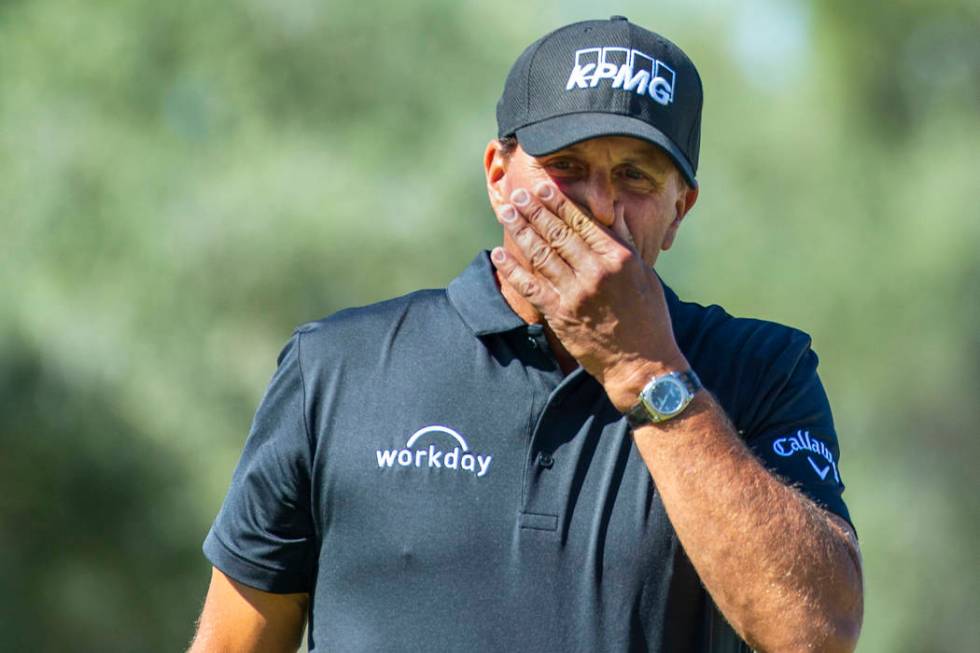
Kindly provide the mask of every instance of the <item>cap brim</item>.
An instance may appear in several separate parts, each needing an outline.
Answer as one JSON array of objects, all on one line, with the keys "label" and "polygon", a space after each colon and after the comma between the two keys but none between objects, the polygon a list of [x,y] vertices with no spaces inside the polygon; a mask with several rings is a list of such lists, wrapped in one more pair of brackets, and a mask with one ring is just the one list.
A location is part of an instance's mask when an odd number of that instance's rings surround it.
[{"label": "cap brim", "polygon": [[677,146],[659,130],[645,122],[629,116],[596,112],[584,112],[558,116],[525,126],[516,130],[517,139],[523,150],[533,156],[542,156],[592,138],[607,136],[621,136],[632,137],[647,141],[662,148],[671,158],[687,181],[693,187],[697,187],[697,182],[690,164]]}]

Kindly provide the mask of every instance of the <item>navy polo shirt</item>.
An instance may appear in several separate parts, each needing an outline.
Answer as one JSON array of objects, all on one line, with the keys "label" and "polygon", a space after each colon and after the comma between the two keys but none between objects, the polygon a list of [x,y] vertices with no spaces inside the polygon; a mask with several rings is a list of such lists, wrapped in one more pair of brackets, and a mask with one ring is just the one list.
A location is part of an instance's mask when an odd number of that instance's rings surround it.
[{"label": "navy polo shirt", "polygon": [[[257,413],[227,496],[203,547],[208,559],[227,575],[247,585],[274,593],[310,592],[310,651],[695,651],[703,642],[703,615],[710,605],[677,539],[649,473],[636,450],[624,418],[609,401],[600,385],[581,368],[564,377],[538,325],[527,325],[510,309],[497,288],[488,254],[484,252],[445,290],[426,290],[370,306],[346,310],[298,329],[279,357],[279,365]],[[688,360],[762,462],[828,510],[849,520],[843,500],[835,430],[807,334],[765,321],[733,318],[719,307],[684,303],[665,287],[676,339]]]}]

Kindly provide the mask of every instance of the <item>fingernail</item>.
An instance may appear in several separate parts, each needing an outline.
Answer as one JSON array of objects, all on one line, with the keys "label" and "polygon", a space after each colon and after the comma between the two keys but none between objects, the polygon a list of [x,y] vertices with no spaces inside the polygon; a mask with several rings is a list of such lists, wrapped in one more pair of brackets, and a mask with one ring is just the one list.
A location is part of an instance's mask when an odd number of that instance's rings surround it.
[{"label": "fingernail", "polygon": [[516,219],[517,215],[516,211],[513,206],[506,204],[498,208],[498,213],[500,217],[503,221],[508,223],[512,222]]},{"label": "fingernail", "polygon": [[500,264],[504,262],[506,258],[504,251],[502,248],[497,247],[492,250],[491,254],[491,258],[495,263]]},{"label": "fingernail", "polygon": [[552,198],[555,193],[555,188],[550,184],[546,183],[542,183],[537,186],[535,190],[535,194],[540,198],[544,200],[548,200]]},{"label": "fingernail", "polygon": [[530,200],[530,195],[525,189],[519,188],[512,192],[511,196],[511,200],[515,205],[520,206],[524,206],[528,204]]}]

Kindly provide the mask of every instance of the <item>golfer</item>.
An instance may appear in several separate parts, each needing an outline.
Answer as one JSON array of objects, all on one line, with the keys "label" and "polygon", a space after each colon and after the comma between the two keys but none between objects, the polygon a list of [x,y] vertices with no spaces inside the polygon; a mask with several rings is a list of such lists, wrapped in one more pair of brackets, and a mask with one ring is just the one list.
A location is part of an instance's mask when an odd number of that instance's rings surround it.
[{"label": "golfer", "polygon": [[681,300],[655,272],[660,255],[673,245],[697,200],[702,84],[692,61],[671,41],[618,17],[564,26],[530,45],[512,66],[497,108],[498,134],[482,153],[489,203],[502,231],[501,245],[477,256],[449,286],[342,312],[298,328],[286,345],[257,414],[223,505],[203,546],[214,571],[192,651],[294,651],[307,624],[310,651],[692,651],[853,652],[862,621],[862,570],[856,536],[845,504],[837,435],[808,335],[798,330]]}]

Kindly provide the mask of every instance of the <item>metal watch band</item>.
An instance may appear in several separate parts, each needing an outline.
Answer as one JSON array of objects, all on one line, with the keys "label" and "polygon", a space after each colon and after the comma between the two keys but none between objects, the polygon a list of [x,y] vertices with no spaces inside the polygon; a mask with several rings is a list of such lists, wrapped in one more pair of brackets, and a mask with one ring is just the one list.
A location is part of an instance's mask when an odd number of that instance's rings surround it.
[{"label": "metal watch band", "polygon": [[[625,415],[627,421],[631,428],[637,428],[648,424],[662,422],[669,418],[662,419],[650,414],[642,400],[639,400]],[[675,373],[679,380],[683,382],[689,393],[691,398],[700,390],[703,386],[699,378],[693,370],[693,369]],[[678,415],[686,408],[687,404],[677,413],[671,417]],[[664,377],[656,377],[650,381],[655,381],[659,378]]]}]

